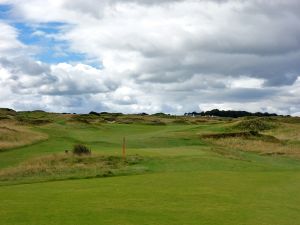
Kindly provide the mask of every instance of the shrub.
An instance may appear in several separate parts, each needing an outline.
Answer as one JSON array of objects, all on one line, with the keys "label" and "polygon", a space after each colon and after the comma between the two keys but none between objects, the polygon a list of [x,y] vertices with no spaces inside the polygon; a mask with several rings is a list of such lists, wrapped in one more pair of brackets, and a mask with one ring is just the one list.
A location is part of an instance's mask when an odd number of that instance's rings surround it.
[{"label": "shrub", "polygon": [[76,144],[75,146],[74,144],[73,151],[72,150],[73,154],[78,155],[87,155],[91,154],[91,150],[87,147],[84,145],[80,144]]}]

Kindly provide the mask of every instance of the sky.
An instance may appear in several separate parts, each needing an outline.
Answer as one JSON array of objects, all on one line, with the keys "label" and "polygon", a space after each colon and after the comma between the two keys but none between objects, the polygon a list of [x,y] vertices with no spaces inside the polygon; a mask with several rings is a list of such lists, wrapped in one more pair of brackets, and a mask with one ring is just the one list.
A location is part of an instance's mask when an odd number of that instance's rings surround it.
[{"label": "sky", "polygon": [[195,111],[204,111],[213,109],[257,111],[300,116],[300,0],[295,0],[0,0],[0,107],[6,107],[18,110],[43,110],[55,112],[66,112],[87,113],[91,111],[102,111],[132,113],[151,113],[162,112],[176,114]]}]

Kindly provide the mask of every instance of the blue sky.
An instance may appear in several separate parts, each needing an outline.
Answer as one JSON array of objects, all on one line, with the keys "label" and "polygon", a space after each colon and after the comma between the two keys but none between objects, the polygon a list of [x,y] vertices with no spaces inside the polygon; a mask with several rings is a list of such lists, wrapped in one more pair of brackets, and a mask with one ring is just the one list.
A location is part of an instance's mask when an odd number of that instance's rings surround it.
[{"label": "blue sky", "polygon": [[9,17],[9,12],[11,8],[11,7],[10,5],[0,4],[0,19],[7,19],[8,15]]},{"label": "blue sky", "polygon": [[[38,47],[37,53],[35,54],[34,58],[41,61],[46,63],[75,62],[79,62],[84,60],[85,58],[84,54],[81,54],[70,51],[69,46],[67,41],[60,40],[55,38],[56,35],[59,34],[61,27],[67,25],[62,23],[47,23],[39,24],[38,26],[26,23],[17,22],[10,24],[15,27],[19,32],[19,40],[25,44],[29,46]],[[38,32],[42,32],[44,34],[40,35],[34,34]]]},{"label": "blue sky", "polygon": [[14,18],[11,13],[12,9],[12,6],[7,4],[0,4],[0,19],[7,22],[7,23],[16,28],[19,34],[18,37],[19,40],[26,45],[37,48],[33,57],[37,60],[47,63],[51,63],[70,62],[68,63],[84,61],[86,57],[84,54],[71,51],[67,41],[60,40],[56,37],[60,32],[67,24],[59,22],[40,23],[38,24],[34,23],[22,22],[21,20]]}]

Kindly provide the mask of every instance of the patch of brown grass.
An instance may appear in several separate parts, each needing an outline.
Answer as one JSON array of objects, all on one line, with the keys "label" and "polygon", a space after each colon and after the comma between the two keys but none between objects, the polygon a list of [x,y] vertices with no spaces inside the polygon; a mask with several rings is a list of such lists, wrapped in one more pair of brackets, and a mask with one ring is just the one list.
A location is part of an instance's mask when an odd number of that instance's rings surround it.
[{"label": "patch of brown grass", "polygon": [[227,148],[245,151],[252,152],[269,155],[288,155],[300,157],[300,149],[299,145],[291,143],[281,142],[272,142],[261,140],[253,140],[241,138],[223,138],[221,139],[215,139],[214,138],[213,143]]},{"label": "patch of brown grass", "polygon": [[39,141],[45,140],[49,137],[47,136],[49,135],[35,131],[32,130],[28,127],[21,126],[14,123],[8,122],[0,122],[0,151],[3,150],[18,147],[32,144]]},{"label": "patch of brown grass", "polygon": [[114,156],[90,155],[79,156],[71,154],[53,154],[32,159],[22,163],[16,167],[0,170],[0,181],[10,181],[43,180],[66,179],[76,178],[99,177],[111,176],[128,171],[129,166],[137,164],[143,160],[140,156],[128,156],[126,160],[124,160],[120,157]]},{"label": "patch of brown grass", "polygon": [[279,139],[284,140],[291,140],[300,141],[300,124],[298,123],[293,124],[289,123],[283,123],[276,129],[271,130],[267,132],[265,132]]}]

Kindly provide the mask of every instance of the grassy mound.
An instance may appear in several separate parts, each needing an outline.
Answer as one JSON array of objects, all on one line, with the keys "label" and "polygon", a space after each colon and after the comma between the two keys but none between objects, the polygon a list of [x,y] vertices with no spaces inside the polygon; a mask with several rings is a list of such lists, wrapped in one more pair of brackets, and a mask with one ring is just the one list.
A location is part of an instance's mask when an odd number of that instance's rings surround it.
[{"label": "grassy mound", "polygon": [[69,118],[69,122],[76,122],[88,124],[99,123],[105,122],[106,121],[102,118],[96,115],[92,114],[84,114],[82,115],[72,115],[70,119]]},{"label": "grassy mound", "polygon": [[259,137],[262,135],[255,131],[251,131],[249,132],[238,132],[222,133],[206,134],[201,135],[202,138],[210,138],[214,139],[229,138],[233,138],[231,137],[238,138],[244,138],[255,137]]},{"label": "grassy mound", "polygon": [[36,112],[34,113],[21,113],[16,116],[16,120],[21,124],[37,125],[41,125],[48,124],[54,121],[46,114],[44,113],[40,113]]},{"label": "grassy mound", "polygon": [[188,120],[189,119],[183,118],[179,118],[181,119],[176,119],[171,122],[175,124],[180,124],[185,125],[186,124],[190,124]]},{"label": "grassy mound", "polygon": [[13,109],[4,108],[0,108],[0,120],[5,120],[10,119],[14,116],[16,115],[16,111],[12,110]]},{"label": "grassy mound", "polygon": [[5,115],[16,115],[16,111],[12,109],[6,108],[0,108],[0,114]]},{"label": "grassy mound", "polygon": [[138,155],[132,156],[128,156],[125,161],[121,157],[113,156],[91,155],[80,156],[72,154],[53,154],[51,155],[35,158],[25,162],[16,167],[10,168],[0,171],[0,182],[15,182],[17,183],[22,182],[33,182],[53,180],[73,179],[103,177],[143,172],[146,169],[136,166],[144,159]]},{"label": "grassy mound", "polygon": [[262,118],[253,118],[255,119],[244,120],[239,122],[235,127],[236,128],[240,130],[249,131],[262,131],[271,129],[276,127],[275,126],[274,123],[268,119]]},{"label": "grassy mound", "polygon": [[300,158],[300,149],[298,144],[294,143],[289,143],[283,142],[271,136],[264,135],[260,138],[237,138],[235,137],[218,139],[214,139],[213,143],[225,149],[228,149],[249,152],[253,152],[258,153],[262,155],[283,155],[290,156],[294,158]]},{"label": "grassy mound", "polygon": [[281,143],[281,141],[275,137],[270,135],[261,134],[256,131],[247,131],[243,132],[237,132],[223,133],[205,134],[201,135],[200,137],[202,138],[215,140],[222,139],[230,139],[242,141],[251,140],[259,140],[265,142]]},{"label": "grassy mound", "polygon": [[11,148],[20,147],[20,146],[29,145],[39,141],[45,140],[49,137],[47,135],[39,132],[33,131],[27,128],[13,124],[9,123],[2,123],[0,127],[0,151],[3,150]]}]

